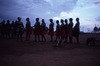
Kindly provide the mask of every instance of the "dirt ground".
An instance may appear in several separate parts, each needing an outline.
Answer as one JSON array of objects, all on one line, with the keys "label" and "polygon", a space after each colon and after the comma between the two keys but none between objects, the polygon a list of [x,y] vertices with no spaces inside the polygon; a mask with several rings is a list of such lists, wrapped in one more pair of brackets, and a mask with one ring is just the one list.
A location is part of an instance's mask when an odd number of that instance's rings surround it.
[{"label": "dirt ground", "polygon": [[34,37],[32,35],[31,37],[31,41],[25,41],[25,37],[24,36],[24,41],[18,41],[14,39],[1,39],[0,37],[0,66],[100,66],[100,42],[97,42],[95,46],[93,45],[91,45],[87,46],[86,44],[86,40],[87,38],[92,36],[96,38],[98,41],[100,38],[100,34],[81,34],[80,37],[80,44],[76,44],[76,42],[74,38],[73,39],[73,44],[66,43],[65,42],[63,47],[54,47],[54,45],[58,44],[55,42],[49,42],[49,36],[46,36],[47,40],[46,42],[35,42],[33,41]]}]

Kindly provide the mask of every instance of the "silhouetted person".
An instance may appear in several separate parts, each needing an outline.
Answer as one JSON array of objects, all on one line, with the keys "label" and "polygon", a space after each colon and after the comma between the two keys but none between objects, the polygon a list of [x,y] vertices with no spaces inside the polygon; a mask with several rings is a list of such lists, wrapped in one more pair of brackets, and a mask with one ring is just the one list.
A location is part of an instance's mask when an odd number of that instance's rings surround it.
[{"label": "silhouetted person", "polygon": [[65,20],[65,34],[66,32],[65,42],[69,41],[68,40],[68,22],[66,18]]},{"label": "silhouetted person", "polygon": [[6,27],[5,28],[6,24],[5,26],[5,21],[4,19],[1,23],[1,36],[3,39],[6,33],[6,29],[5,31]]},{"label": "silhouetted person", "polygon": [[60,39],[60,27],[59,20],[56,20],[56,25],[57,23],[56,28],[56,37],[55,41],[59,41],[57,40]]},{"label": "silhouetted person", "polygon": [[69,39],[69,43],[72,43],[72,38],[73,26],[73,19],[71,18],[69,18],[69,22],[70,22],[68,25],[69,32],[68,33]]},{"label": "silhouetted person", "polygon": [[11,26],[11,38],[15,38],[15,23],[16,22],[12,21]]},{"label": "silhouetted person", "polygon": [[30,40],[31,28],[31,24],[29,18],[26,18],[26,40]]},{"label": "silhouetted person", "polygon": [[54,31],[54,26],[53,19],[50,19],[49,30],[48,35],[50,35],[51,41],[50,39],[51,43],[53,41]]},{"label": "silhouetted person", "polygon": [[0,21],[0,23],[0,39],[1,37],[1,27],[2,25]]},{"label": "silhouetted person", "polygon": [[38,41],[40,41],[40,25],[39,18],[36,18],[36,22],[34,26],[35,28],[34,29],[35,41],[36,43],[38,37]]},{"label": "silhouetted person", "polygon": [[46,41],[46,39],[44,35],[46,34],[46,24],[43,18],[42,20],[41,27],[40,31],[41,29],[41,35],[42,41]]},{"label": "silhouetted person", "polygon": [[22,18],[18,17],[18,21],[17,28],[17,40],[20,40],[18,39],[22,40],[22,38],[24,31],[24,26],[22,22],[21,23],[21,19]]},{"label": "silhouetted person", "polygon": [[60,30],[60,39],[57,44],[57,46],[62,46],[65,40],[66,35],[65,28],[64,21],[65,20],[61,19],[61,23]]},{"label": "silhouetted person", "polygon": [[7,20],[6,27],[6,38],[10,38],[10,34],[11,28],[10,22],[11,21]]},{"label": "silhouetted person", "polygon": [[79,18],[76,18],[76,23],[73,30],[73,35],[76,39],[78,45],[79,43],[79,37],[80,29],[80,25]]}]

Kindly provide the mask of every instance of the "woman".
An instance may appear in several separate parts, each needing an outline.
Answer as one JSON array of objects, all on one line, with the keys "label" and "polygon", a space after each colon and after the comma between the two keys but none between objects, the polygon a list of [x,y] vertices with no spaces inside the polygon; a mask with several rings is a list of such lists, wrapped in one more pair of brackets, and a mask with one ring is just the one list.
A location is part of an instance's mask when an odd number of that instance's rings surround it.
[{"label": "woman", "polygon": [[52,42],[53,40],[54,30],[54,26],[53,19],[50,19],[49,30],[48,34],[50,35],[51,39],[50,41]]},{"label": "woman", "polygon": [[72,43],[72,39],[73,27],[73,19],[71,17],[69,20],[70,24],[69,22],[68,27],[69,32],[68,33],[69,39],[69,43]]},{"label": "woman", "polygon": [[46,34],[46,24],[44,20],[45,19],[42,19],[41,28],[41,35],[42,41],[46,41],[46,39],[44,35]]},{"label": "woman", "polygon": [[55,41],[57,41],[60,37],[60,27],[59,20],[57,20],[56,23],[57,24],[56,27],[56,37]]},{"label": "woman", "polygon": [[36,22],[34,26],[35,28],[34,29],[35,41],[36,43],[38,37],[38,41],[40,41],[40,25],[39,18],[36,18]]}]

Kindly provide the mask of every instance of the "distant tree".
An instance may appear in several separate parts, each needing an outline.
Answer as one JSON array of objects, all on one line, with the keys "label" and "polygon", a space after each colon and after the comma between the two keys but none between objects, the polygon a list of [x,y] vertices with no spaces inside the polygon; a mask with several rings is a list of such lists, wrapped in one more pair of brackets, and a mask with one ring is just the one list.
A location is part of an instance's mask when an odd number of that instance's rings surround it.
[{"label": "distant tree", "polygon": [[93,30],[94,32],[98,32],[98,28],[95,24],[95,26]]}]

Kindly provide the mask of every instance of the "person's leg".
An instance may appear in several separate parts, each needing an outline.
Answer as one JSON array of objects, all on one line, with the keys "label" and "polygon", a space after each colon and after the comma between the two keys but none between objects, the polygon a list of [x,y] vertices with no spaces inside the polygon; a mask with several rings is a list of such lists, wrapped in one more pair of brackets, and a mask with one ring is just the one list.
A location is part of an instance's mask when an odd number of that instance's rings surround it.
[{"label": "person's leg", "polygon": [[62,41],[61,37],[60,39],[58,39],[57,47],[58,46],[60,46]]},{"label": "person's leg", "polygon": [[35,33],[35,40],[34,40],[36,43],[37,39],[37,35]]},{"label": "person's leg", "polygon": [[46,39],[44,35],[43,36],[44,41],[46,41]]},{"label": "person's leg", "polygon": [[43,43],[43,35],[41,35],[41,39]]},{"label": "person's leg", "polygon": [[27,34],[27,40],[30,40],[30,34]]},{"label": "person's leg", "polygon": [[55,41],[56,43],[57,40],[57,35]]},{"label": "person's leg", "polygon": [[76,37],[77,44],[79,44],[79,36]]},{"label": "person's leg", "polygon": [[26,34],[26,40],[29,40],[27,39],[28,37],[27,32]]},{"label": "person's leg", "polygon": [[38,35],[38,41],[40,41],[40,35]]},{"label": "person's leg", "polygon": [[53,40],[53,36],[51,34],[51,43]]},{"label": "person's leg", "polygon": [[20,39],[22,40],[22,32],[20,35]]},{"label": "person's leg", "polygon": [[67,44],[68,40],[68,35],[66,33],[65,41]]},{"label": "person's leg", "polygon": [[72,37],[69,37],[69,43],[72,43]]}]

